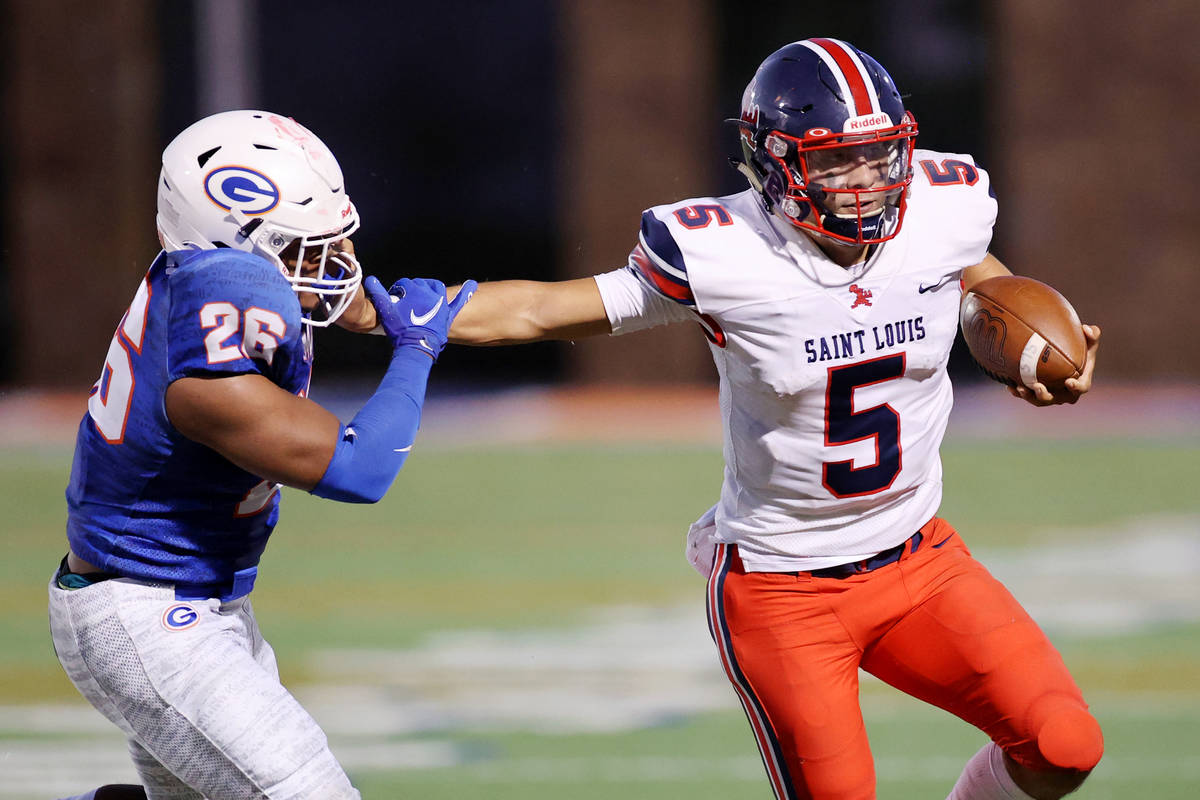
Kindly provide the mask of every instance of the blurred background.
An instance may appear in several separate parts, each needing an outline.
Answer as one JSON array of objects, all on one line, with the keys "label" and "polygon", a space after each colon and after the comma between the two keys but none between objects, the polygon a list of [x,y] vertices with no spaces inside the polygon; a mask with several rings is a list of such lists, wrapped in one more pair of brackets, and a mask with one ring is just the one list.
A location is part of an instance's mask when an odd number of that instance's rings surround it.
[{"label": "blurred background", "polygon": [[[0,604],[0,798],[50,797],[132,777],[116,732],[77,698],[48,648],[43,583],[63,551],[63,495],[73,434],[117,323],[157,249],[153,213],[160,151],[181,128],[212,112],[250,106],[288,114],[315,131],[337,154],[364,225],[354,239],[363,264],[387,284],[396,277],[565,279],[622,266],[646,207],[692,196],[740,192],[745,181],[726,164],[737,144],[725,125],[758,63],[781,44],[815,35],[844,38],[877,58],[891,72],[920,124],[919,147],[972,154],[991,171],[1001,208],[992,250],[1015,271],[1050,282],[1105,331],[1097,390],[1075,409],[1022,409],[957,351],[951,361],[960,397],[945,448],[948,517],[1048,628],[1107,728],[1108,755],[1081,798],[1193,797],[1200,778],[1200,457],[1200,339],[1190,321],[1199,291],[1196,134],[1200,127],[1200,5],[1188,0],[1097,7],[1082,0],[739,2],[732,0],[519,0],[441,3],[292,0],[4,0],[0,141]],[[289,491],[254,601],[288,682],[312,709],[367,797],[766,797],[770,794],[742,716],[710,653],[697,579],[680,557],[683,530],[716,498],[721,469],[714,369],[700,330],[676,326],[612,340],[485,349],[447,348],[435,370],[418,453],[381,506],[352,510]],[[981,739],[973,730],[867,680],[863,687],[883,797],[942,797]],[[383,341],[334,330],[320,332],[313,396],[347,419],[370,391],[388,356]]]},{"label": "blurred background", "polygon": [[[737,114],[742,90],[762,58],[784,43],[810,35],[839,35],[877,57],[892,73],[921,125],[920,147],[973,154],[991,170],[1002,206],[993,249],[1017,272],[1052,282],[1074,302],[1083,318],[1104,325],[1106,378],[1188,381],[1200,375],[1198,339],[1181,324],[1200,288],[1194,194],[1200,171],[1192,143],[1200,118],[1194,99],[1200,82],[1199,7],[1185,0],[1096,15],[1083,2],[973,2],[743,3],[730,0],[568,1],[331,4],[314,0],[114,0],[105,3],[8,1],[4,6],[3,226],[0,253],[0,385],[79,388],[92,382],[116,322],[155,251],[154,188],[162,146],[195,119],[228,108],[260,107],[290,115],[316,131],[337,153],[365,223],[356,240],[365,265],[386,280],[420,274],[445,280],[576,277],[618,267],[635,242],[640,210],[683,197],[739,192],[745,183],[726,163],[736,144],[722,120]],[[438,366],[438,385],[507,382],[707,382],[714,375],[701,335],[683,328],[625,340],[552,345],[490,351],[451,350]],[[321,337],[320,377],[379,366],[385,345],[335,333]]]}]

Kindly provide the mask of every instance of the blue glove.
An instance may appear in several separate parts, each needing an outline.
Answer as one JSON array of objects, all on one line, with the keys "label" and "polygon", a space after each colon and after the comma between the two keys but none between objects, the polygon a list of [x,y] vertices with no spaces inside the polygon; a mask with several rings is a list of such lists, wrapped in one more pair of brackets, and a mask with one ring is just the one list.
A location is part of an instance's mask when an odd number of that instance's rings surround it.
[{"label": "blue glove", "polygon": [[377,311],[381,328],[396,349],[407,347],[419,350],[435,360],[447,343],[449,329],[455,317],[477,288],[477,282],[467,280],[453,302],[448,302],[445,284],[433,279],[413,279],[403,278],[397,281],[386,292],[377,277],[369,276],[363,282],[364,290]]}]

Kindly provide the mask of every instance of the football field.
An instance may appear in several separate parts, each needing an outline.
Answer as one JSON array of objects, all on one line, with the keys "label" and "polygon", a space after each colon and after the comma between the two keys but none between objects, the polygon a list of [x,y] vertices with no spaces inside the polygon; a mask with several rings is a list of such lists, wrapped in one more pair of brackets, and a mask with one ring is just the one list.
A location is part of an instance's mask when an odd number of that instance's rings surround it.
[{"label": "football field", "polygon": [[[434,403],[419,445],[389,496],[376,506],[350,507],[285,490],[281,522],[265,556],[253,602],[264,633],[276,649],[284,679],[327,730],[333,749],[366,797],[622,800],[767,798],[771,795],[745,719],[717,665],[704,620],[703,583],[681,557],[687,525],[716,499],[722,460],[711,427],[664,437],[622,436],[619,424],[573,436],[523,436],[502,417],[478,417],[473,429]],[[942,510],[974,551],[1022,600],[1059,646],[1105,730],[1106,757],[1078,798],[1195,798],[1200,780],[1200,444],[1196,422],[1142,429],[1119,416],[1047,435],[1040,429],[1002,424],[985,415],[953,424],[944,449],[946,497]],[[78,698],[53,656],[46,627],[45,582],[63,553],[63,496],[71,445],[57,436],[42,444],[15,435],[0,450],[0,604],[0,800],[55,797],[134,778],[117,731]],[[884,800],[943,799],[966,759],[984,742],[978,731],[863,675],[863,704]]]}]

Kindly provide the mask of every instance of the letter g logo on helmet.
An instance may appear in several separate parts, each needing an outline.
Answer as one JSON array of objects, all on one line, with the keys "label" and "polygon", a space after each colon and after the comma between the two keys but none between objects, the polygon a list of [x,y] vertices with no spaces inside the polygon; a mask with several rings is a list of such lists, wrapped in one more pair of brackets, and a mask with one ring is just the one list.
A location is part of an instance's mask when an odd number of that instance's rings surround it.
[{"label": "letter g logo on helmet", "polygon": [[213,170],[205,177],[204,184],[205,191],[210,200],[219,207],[226,210],[236,209],[247,215],[258,215],[267,213],[278,205],[281,195],[280,190],[273,181],[261,173],[246,167],[236,166],[223,166]]}]

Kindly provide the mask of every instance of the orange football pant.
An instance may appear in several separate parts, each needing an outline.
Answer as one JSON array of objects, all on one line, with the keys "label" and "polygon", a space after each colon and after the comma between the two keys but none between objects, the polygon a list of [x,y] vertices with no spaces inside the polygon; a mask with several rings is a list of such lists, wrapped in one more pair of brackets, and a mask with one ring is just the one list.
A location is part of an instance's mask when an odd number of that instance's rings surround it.
[{"label": "orange football pant", "polygon": [[950,524],[936,517],[920,529],[924,537],[915,549],[908,545],[898,562],[845,578],[814,577],[808,573],[746,573],[734,545],[719,545],[708,589],[709,624],[724,667],[747,714],[775,792],[780,800],[869,800],[875,797],[875,772],[859,703],[858,668],[911,695],[948,711],[986,732],[1014,761],[1034,770],[1091,770],[1104,750],[1100,729],[1058,652],[1020,604],[969,552]]}]

